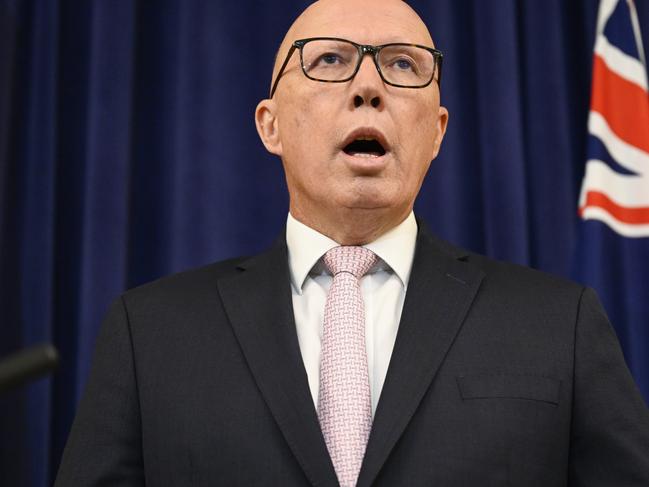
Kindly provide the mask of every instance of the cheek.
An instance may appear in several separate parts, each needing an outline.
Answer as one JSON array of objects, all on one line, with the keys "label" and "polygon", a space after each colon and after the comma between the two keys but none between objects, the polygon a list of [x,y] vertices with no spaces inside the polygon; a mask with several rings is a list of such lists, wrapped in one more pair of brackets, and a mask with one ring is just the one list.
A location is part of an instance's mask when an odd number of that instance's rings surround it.
[{"label": "cheek", "polygon": [[428,163],[433,158],[434,152],[434,141],[437,133],[436,122],[436,118],[430,116],[430,112],[421,111],[417,111],[419,117],[413,118],[406,123],[404,120],[401,126],[401,143],[405,157],[409,160],[415,161],[419,164]]},{"label": "cheek", "polygon": [[331,122],[335,119],[335,115],[327,111],[327,108],[313,100],[301,102],[295,102],[285,110],[280,119],[280,131],[282,135],[282,142],[285,156],[306,165],[311,161],[313,166],[324,158],[328,159],[331,155],[332,145],[331,141],[336,139],[335,130],[335,123]]},{"label": "cheek", "polygon": [[399,122],[400,141],[403,151],[399,159],[402,170],[403,189],[409,192],[417,192],[434,156],[434,142],[437,132],[437,117],[432,115],[438,111],[437,103],[419,100],[417,104],[402,108],[400,114],[407,114],[407,117],[400,117]]},{"label": "cheek", "polygon": [[418,111],[417,116],[418,124],[422,132],[426,132],[429,134],[434,134],[436,130],[436,124],[438,116],[439,104],[431,100],[427,100],[418,105],[417,110]]},{"label": "cheek", "polygon": [[283,151],[283,157],[289,161],[300,160],[302,149],[300,141],[305,139],[305,134],[308,130],[305,115],[298,107],[289,106],[280,112],[278,124]]},{"label": "cheek", "polygon": [[314,126],[313,119],[317,116],[313,112],[311,104],[304,102],[296,102],[292,103],[283,110],[280,115],[280,128],[287,143],[295,145],[314,133]]},{"label": "cheek", "polygon": [[432,103],[427,106],[422,107],[423,109],[419,111],[417,119],[414,125],[413,135],[417,138],[416,144],[418,148],[419,153],[425,158],[427,163],[433,158],[434,154],[435,140],[437,136],[438,128],[437,126],[438,118],[436,114],[438,110],[438,106]]}]

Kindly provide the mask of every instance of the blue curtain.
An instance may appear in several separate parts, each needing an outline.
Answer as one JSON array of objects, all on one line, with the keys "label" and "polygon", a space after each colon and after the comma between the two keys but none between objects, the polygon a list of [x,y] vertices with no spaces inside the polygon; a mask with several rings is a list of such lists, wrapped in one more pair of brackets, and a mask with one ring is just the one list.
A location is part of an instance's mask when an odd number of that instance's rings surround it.
[{"label": "blue curtain", "polygon": [[[99,323],[110,301],[123,290],[169,273],[228,257],[262,251],[283,230],[288,200],[280,161],[264,151],[252,122],[255,104],[268,93],[273,57],[287,27],[308,2],[301,1],[123,0],[0,0],[0,356],[36,343],[53,341],[63,356],[56,375],[0,397],[0,485],[48,486],[53,479],[86,376]],[[439,157],[433,164],[415,208],[440,236],[478,252],[569,276],[577,230],[577,198],[585,160],[586,126],[597,2],[593,0],[463,0],[411,1],[428,23],[436,43],[445,54],[442,100],[451,113],[449,129]],[[645,43],[649,47],[649,3],[637,2]]]}]

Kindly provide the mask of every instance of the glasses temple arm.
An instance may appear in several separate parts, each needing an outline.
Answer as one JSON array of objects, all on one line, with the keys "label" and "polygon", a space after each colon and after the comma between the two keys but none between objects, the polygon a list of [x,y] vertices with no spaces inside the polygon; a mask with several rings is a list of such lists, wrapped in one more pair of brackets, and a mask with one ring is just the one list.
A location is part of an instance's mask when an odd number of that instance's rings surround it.
[{"label": "glasses temple arm", "polygon": [[272,98],[282,75],[292,55],[296,48],[296,46],[292,45],[281,67],[273,84],[271,89],[269,98]]}]

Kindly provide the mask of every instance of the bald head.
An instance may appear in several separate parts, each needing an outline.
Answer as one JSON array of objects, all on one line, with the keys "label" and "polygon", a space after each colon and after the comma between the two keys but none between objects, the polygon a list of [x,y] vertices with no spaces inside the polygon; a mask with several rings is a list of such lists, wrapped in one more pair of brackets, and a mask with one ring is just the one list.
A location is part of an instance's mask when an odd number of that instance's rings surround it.
[{"label": "bald head", "polygon": [[[427,27],[417,13],[403,0],[320,0],[313,3],[298,16],[287,32],[278,51],[272,75],[272,81],[277,75],[278,71],[292,44],[295,40],[309,37],[330,36],[342,37],[359,43],[376,44],[391,42],[404,42],[415,43],[434,47],[432,39]],[[380,37],[385,28],[402,30],[404,35],[386,39]]]}]

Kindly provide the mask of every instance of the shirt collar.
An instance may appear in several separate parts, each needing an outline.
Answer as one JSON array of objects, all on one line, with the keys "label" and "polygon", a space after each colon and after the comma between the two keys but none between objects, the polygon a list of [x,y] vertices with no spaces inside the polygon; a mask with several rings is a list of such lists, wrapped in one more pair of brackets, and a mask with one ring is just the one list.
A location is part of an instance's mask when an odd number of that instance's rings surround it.
[{"label": "shirt collar", "polygon": [[[289,213],[287,218],[286,235],[291,282],[294,289],[298,294],[302,294],[302,287],[306,278],[315,265],[327,251],[339,245],[337,242],[298,221]],[[417,233],[417,224],[412,211],[404,221],[372,242],[363,246],[372,251],[396,273],[405,289],[408,283],[414,256]]]}]

